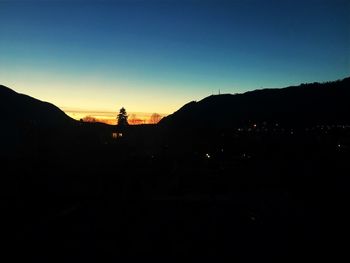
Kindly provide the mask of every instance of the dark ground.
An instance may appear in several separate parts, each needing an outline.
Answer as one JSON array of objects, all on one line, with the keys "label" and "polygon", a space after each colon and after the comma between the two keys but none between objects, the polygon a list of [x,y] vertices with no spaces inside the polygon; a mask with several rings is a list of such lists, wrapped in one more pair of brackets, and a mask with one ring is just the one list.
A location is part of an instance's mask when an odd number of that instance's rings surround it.
[{"label": "dark ground", "polygon": [[327,256],[334,260],[347,245],[343,241],[346,218],[350,153],[349,149],[350,129],[346,126],[324,126],[290,131],[281,129],[208,132],[195,136],[189,133],[170,133],[165,136],[159,127],[144,127],[124,132],[124,138],[113,141],[90,131],[70,139],[50,134],[42,140],[24,146],[19,150],[20,154],[1,158],[2,173],[1,178],[2,235],[7,244],[3,249],[11,254],[12,260],[23,256],[27,261],[44,262],[82,262],[86,261],[107,262],[145,260],[160,260],[164,262],[195,261],[209,260],[217,262],[228,261],[235,262],[306,261],[313,262]]}]

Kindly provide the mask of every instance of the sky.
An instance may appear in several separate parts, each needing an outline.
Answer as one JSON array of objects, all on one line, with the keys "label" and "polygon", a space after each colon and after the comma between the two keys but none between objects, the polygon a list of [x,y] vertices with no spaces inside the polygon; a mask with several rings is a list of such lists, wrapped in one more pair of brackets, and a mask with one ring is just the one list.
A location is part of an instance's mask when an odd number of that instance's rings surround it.
[{"label": "sky", "polygon": [[350,2],[346,0],[258,1],[251,0],[213,1],[135,1],[86,1],[50,0],[32,1],[0,0],[0,83],[22,93],[53,103],[69,113],[88,112],[116,112],[123,106],[129,112],[170,114],[188,102],[219,93],[240,93],[254,89],[282,87],[309,82],[319,82],[340,79],[350,75]]}]

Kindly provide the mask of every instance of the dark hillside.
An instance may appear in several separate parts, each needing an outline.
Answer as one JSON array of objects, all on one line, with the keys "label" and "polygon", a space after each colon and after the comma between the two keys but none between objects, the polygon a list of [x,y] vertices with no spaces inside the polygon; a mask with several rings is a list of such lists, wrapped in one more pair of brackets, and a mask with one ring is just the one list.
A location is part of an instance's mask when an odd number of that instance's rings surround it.
[{"label": "dark hillside", "polygon": [[161,120],[161,125],[171,128],[178,129],[200,129],[204,128],[215,129],[240,127],[255,123],[260,124],[264,123],[271,124],[277,123],[288,127],[309,126],[321,124],[330,124],[349,123],[350,119],[350,83],[350,77],[345,79],[333,82],[305,84],[279,89],[267,89],[259,90],[233,95],[229,94],[219,95],[212,95],[198,102],[192,102],[186,105],[176,112]]},{"label": "dark hillside", "polygon": [[[1,131],[0,165],[1,169],[0,184],[3,218],[1,233],[5,240],[14,239],[12,256],[22,254],[36,262],[50,262],[54,259],[63,262],[93,262],[138,261],[148,259],[180,263],[183,259],[242,262],[295,262],[302,258],[311,262],[324,257],[324,253],[334,247],[346,246],[341,240],[347,222],[343,207],[347,207],[349,178],[347,171],[350,158],[349,79],[335,82],[307,84],[283,89],[260,90],[238,95],[211,96],[200,101],[187,104],[157,125],[117,126],[73,121],[56,107],[2,87],[0,91],[1,110],[4,115]],[[332,252],[332,259],[340,254]]]}]

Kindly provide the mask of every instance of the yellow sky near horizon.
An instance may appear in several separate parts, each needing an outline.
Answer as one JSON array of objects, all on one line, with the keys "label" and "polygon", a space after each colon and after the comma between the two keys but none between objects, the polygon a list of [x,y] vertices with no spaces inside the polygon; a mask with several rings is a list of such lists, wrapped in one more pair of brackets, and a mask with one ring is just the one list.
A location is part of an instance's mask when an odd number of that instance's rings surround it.
[{"label": "yellow sky near horizon", "polygon": [[[16,92],[30,96],[34,98],[51,103],[58,107],[68,115],[74,119],[79,120],[85,117],[90,116],[109,124],[115,124],[117,115],[121,107],[125,107],[130,119],[132,117],[141,120],[138,122],[148,123],[151,115],[157,113],[163,117],[177,110],[183,104],[180,99],[173,105],[168,104],[159,98],[157,94],[138,94],[138,96],[128,91],[130,88],[126,86],[124,92],[117,93],[101,84],[97,85],[100,88],[95,90],[93,82],[83,84],[82,82],[76,83],[63,83],[59,81],[51,81],[50,85],[46,84],[46,81],[42,80],[42,83],[36,81],[34,86],[30,81],[25,81],[20,78],[14,82],[4,82],[4,85],[12,89]],[[34,78],[35,74],[29,76]],[[46,80],[47,76],[42,76]]]},{"label": "yellow sky near horizon", "polygon": [[[82,119],[86,117],[92,117],[96,119],[97,121],[115,125],[116,123],[116,119],[118,112],[106,111],[93,111],[74,109],[69,108],[61,107],[61,111],[62,109],[66,114],[74,119],[78,120]],[[142,124],[141,123],[145,124],[150,123],[150,119],[153,113],[139,112],[127,112],[129,119],[130,124],[134,124],[132,123],[136,118],[138,124]],[[164,117],[168,115],[169,114],[160,113],[156,113],[158,114],[162,117]]]},{"label": "yellow sky near horizon", "polygon": [[[25,74],[18,76],[14,76],[8,75],[3,77],[0,71],[0,78],[4,80],[2,84],[17,92],[28,95],[34,98],[52,103],[65,111],[114,112],[123,107],[129,112],[144,113],[150,113],[169,114],[174,112],[188,102],[198,98],[194,97],[192,93],[184,91],[177,91],[177,95],[169,96],[169,88],[153,87],[139,84],[142,90],[138,90],[138,86],[127,83],[113,83],[106,80],[94,80],[91,75],[80,80],[73,79],[63,76],[57,77],[49,74],[43,75],[29,70]],[[168,100],[163,99],[168,96]],[[11,80],[9,79],[16,79],[16,81]]]}]

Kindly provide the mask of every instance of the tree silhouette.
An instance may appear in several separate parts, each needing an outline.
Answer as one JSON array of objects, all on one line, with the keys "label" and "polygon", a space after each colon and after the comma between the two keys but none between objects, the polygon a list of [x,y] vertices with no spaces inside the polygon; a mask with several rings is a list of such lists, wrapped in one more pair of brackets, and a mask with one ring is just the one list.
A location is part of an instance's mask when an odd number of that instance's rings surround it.
[{"label": "tree silhouette", "polygon": [[90,122],[94,123],[98,121],[97,120],[95,117],[90,116],[86,116],[80,120],[84,121],[82,122]]},{"label": "tree silhouette", "polygon": [[136,116],[136,114],[131,114],[129,120],[128,119],[129,124],[136,125],[138,125],[144,123],[144,120],[141,119]]},{"label": "tree silhouette", "polygon": [[136,114],[132,114],[128,117],[130,117],[128,122],[131,124],[135,124],[136,120]]},{"label": "tree silhouette", "polygon": [[156,124],[161,120],[161,116],[157,113],[153,113],[150,118],[150,121],[148,121],[152,124]]},{"label": "tree silhouette", "polygon": [[123,127],[128,125],[128,116],[126,111],[124,107],[122,107],[119,112],[118,116],[117,117],[117,125]]}]

